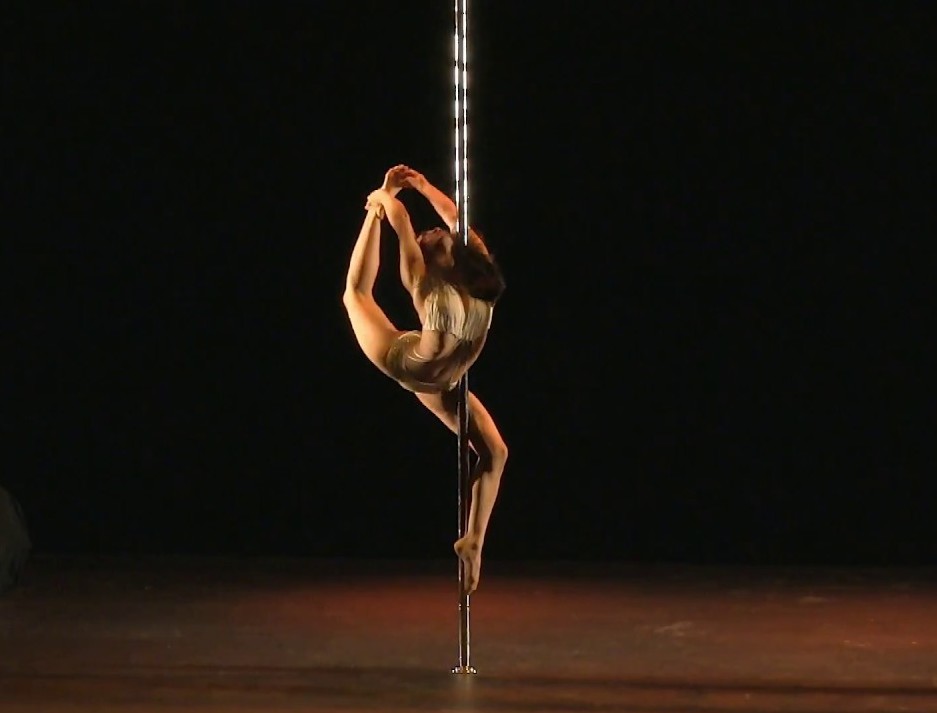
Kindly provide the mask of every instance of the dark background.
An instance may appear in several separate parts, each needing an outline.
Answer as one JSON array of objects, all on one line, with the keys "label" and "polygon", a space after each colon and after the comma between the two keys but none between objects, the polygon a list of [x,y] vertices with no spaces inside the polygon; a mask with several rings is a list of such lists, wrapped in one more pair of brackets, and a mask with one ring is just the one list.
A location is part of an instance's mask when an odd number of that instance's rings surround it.
[{"label": "dark background", "polygon": [[[499,424],[512,452],[486,548],[488,558],[706,562],[927,563],[937,557],[933,395],[924,385],[934,361],[926,349],[934,319],[926,301],[934,276],[925,256],[934,236],[935,19],[932,3],[655,2],[622,3],[475,2],[471,18],[471,215],[502,262],[509,284],[471,383]],[[447,558],[456,528],[456,442],[412,397],[376,371],[357,349],[339,299],[365,196],[393,163],[410,163],[447,190],[452,188],[452,3],[304,2],[18,3],[4,12],[3,69],[4,402],[4,485],[21,501],[39,552],[244,554]],[[377,299],[401,328],[417,324],[397,279],[394,238],[387,232]],[[403,195],[418,228],[434,221],[417,196]]]}]

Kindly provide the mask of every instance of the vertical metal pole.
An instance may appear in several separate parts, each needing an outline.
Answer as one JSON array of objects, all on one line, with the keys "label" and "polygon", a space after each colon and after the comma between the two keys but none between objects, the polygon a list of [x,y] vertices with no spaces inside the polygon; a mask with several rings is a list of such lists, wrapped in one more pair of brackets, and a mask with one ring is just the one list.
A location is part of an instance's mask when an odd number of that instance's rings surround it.
[{"label": "vertical metal pole", "polygon": [[[468,245],[468,149],[467,98],[467,52],[468,0],[455,0],[454,67],[455,109],[455,200],[458,210],[458,231],[464,244]],[[471,493],[470,452],[468,432],[468,372],[460,380],[458,388],[458,535],[460,539],[467,533]],[[459,559],[459,654],[458,665],[452,668],[454,674],[473,674],[477,672],[470,662],[470,597],[465,591],[466,571]]]}]

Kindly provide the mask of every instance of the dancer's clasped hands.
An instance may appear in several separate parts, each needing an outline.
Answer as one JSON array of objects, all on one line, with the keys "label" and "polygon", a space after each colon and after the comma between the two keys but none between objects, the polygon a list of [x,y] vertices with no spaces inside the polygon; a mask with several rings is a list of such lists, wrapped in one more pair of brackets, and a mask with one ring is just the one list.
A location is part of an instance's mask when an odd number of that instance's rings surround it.
[{"label": "dancer's clasped hands", "polygon": [[407,166],[400,164],[389,169],[386,173],[381,188],[394,195],[407,185],[407,180],[408,174],[411,170]]},{"label": "dancer's clasped hands", "polygon": [[384,218],[385,210],[382,200],[383,196],[382,193],[394,196],[403,188],[409,185],[411,169],[401,164],[389,169],[385,174],[381,187],[371,192],[366,200],[365,209],[368,210],[373,209],[377,213],[379,218]]}]

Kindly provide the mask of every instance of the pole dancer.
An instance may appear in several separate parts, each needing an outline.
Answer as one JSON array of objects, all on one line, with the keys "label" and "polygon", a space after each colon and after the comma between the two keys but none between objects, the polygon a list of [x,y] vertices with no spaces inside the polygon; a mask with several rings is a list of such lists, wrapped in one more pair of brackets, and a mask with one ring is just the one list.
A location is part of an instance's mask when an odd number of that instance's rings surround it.
[{"label": "pole dancer", "polygon": [[[455,434],[459,432],[459,383],[484,348],[495,305],[506,286],[500,268],[477,231],[468,229],[468,243],[463,243],[454,231],[459,219],[456,204],[421,174],[401,164],[387,171],[382,186],[369,194],[365,206],[366,214],[350,259],[343,300],[355,337],[366,357],[385,374],[410,391]],[[467,394],[468,444],[477,457],[470,479],[471,499],[465,530],[453,545],[464,573],[461,590],[466,597],[478,587],[485,536],[507,458],[507,448],[488,410],[473,392]],[[399,275],[422,325],[419,330],[398,330],[373,298],[373,287],[379,270],[381,226],[385,218],[397,236],[399,245]],[[432,228],[415,235],[407,210],[396,196],[404,188],[412,188],[426,198],[449,228]]]}]

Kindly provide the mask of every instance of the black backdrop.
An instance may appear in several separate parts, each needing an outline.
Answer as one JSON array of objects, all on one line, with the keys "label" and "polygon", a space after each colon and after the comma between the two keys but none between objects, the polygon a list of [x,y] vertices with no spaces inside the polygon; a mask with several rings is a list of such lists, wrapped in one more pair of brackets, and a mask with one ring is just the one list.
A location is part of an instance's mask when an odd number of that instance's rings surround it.
[{"label": "black backdrop", "polygon": [[[934,276],[923,257],[934,234],[934,9],[928,3],[634,3],[562,3],[548,11],[519,3],[477,3],[472,16],[472,216],[502,261],[509,284],[485,354],[470,376],[512,449],[489,541],[489,558],[925,563],[937,555],[932,394],[925,387],[933,317],[925,302]],[[451,9],[447,3],[19,3],[4,22],[3,146],[6,332],[4,485],[22,502],[40,552],[225,553],[403,557],[447,557],[455,529],[455,441],[411,397],[375,371],[357,351],[340,304],[342,280],[365,196],[392,163],[406,162],[451,187]],[[400,327],[415,325],[396,275],[393,238],[387,234],[378,298]],[[405,196],[419,226],[433,221],[426,207]]]}]

